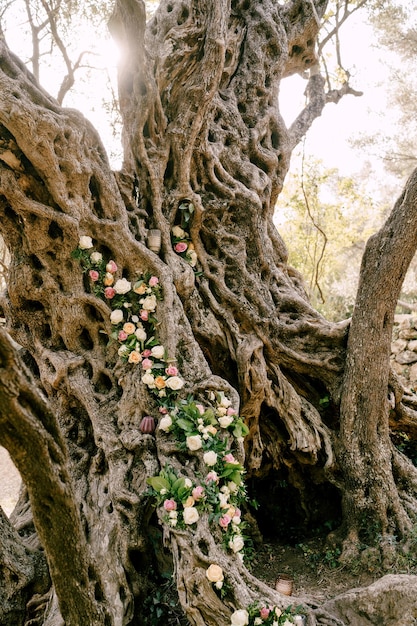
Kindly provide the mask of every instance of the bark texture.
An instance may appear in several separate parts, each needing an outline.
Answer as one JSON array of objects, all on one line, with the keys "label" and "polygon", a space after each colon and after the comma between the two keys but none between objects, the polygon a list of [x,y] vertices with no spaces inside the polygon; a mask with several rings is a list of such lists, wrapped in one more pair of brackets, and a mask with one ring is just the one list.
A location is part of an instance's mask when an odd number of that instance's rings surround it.
[{"label": "bark texture", "polygon": [[[190,623],[196,626],[227,626],[232,612],[257,600],[285,608],[291,601],[255,579],[234,553],[222,547],[222,530],[203,513],[194,531],[168,526],[148,489],[147,480],[168,465],[191,481],[207,472],[200,450],[179,449],[176,441],[161,430],[144,434],[139,427],[143,416],[158,416],[158,404],[142,379],[141,366],[121,361],[112,332],[109,303],[97,296],[73,254],[82,236],[92,237],[96,251],[117,264],[119,277],[134,282],[139,274],[157,275],[163,296],[158,305],[158,337],[186,383],[180,395],[204,402],[209,392],[225,394],[244,417],[249,433],[244,442],[233,440],[233,455],[246,466],[247,477],[255,482],[275,474],[289,480],[307,523],[312,519],[314,489],[331,481],[344,493],[356,481],[350,450],[363,462],[363,407],[351,392],[342,392],[344,423],[338,433],[338,409],[346,354],[347,324],[330,324],[311,307],[298,274],[287,264],[287,250],[272,221],[275,202],[288,169],[291,152],[326,102],[323,79],[314,68],[308,83],[309,104],[288,130],[277,106],[281,78],[315,66],[314,43],[327,2],[296,1],[283,4],[270,0],[164,1],[147,26],[143,1],[117,0],[110,28],[124,49],[119,81],[125,155],[123,170],[113,174],[97,133],[77,111],[60,108],[0,41],[0,228],[11,254],[7,291],[0,300],[8,330],[0,334],[0,442],[7,447],[25,482],[32,507],[23,497],[9,522],[2,517],[2,572],[7,578],[7,600],[0,609],[3,623],[30,626],[90,623],[122,626],[147,622],[143,605],[151,590],[151,570],[162,566],[164,547],[169,547],[179,598]],[[372,424],[382,438],[381,454],[391,487],[390,500],[398,505],[383,530],[406,529],[414,502],[415,470],[405,457],[390,448],[386,406],[380,401]],[[227,592],[222,599],[207,579],[206,570],[214,562],[227,572]],[[341,624],[339,618],[305,600],[310,624]],[[384,357],[396,293],[391,292],[378,332],[384,332],[379,358]],[[163,244],[159,255],[145,245],[150,229],[160,230]],[[178,253],[172,233],[185,228],[189,257]],[[378,399],[388,395],[388,363],[381,370]],[[412,220],[413,195],[398,221]],[[362,337],[360,328],[347,349],[353,356]],[[404,410],[401,388],[397,387],[395,413]],[[45,548],[52,588],[38,542]],[[394,481],[399,475],[408,485],[397,491]],[[384,486],[380,480],[372,502],[378,501]],[[399,501],[406,496],[410,505],[406,513]],[[9,336],[23,349],[19,358]],[[349,409],[359,407],[353,425]],[[358,510],[362,493],[353,492]],[[341,449],[334,444],[339,434],[343,439]],[[322,398],[329,398],[329,408],[323,409]]]}]

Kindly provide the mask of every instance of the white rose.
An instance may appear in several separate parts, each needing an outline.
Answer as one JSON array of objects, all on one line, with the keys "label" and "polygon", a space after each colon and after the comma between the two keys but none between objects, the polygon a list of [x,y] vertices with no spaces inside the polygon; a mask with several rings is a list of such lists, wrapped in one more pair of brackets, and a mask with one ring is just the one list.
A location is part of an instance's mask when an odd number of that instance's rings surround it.
[{"label": "white rose", "polygon": [[241,535],[234,535],[232,539],[229,542],[229,546],[231,550],[235,553],[236,553],[243,549],[244,545],[244,541]]},{"label": "white rose", "polygon": [[81,236],[79,240],[79,244],[78,245],[80,249],[86,250],[92,248],[93,246],[92,238],[88,236]]},{"label": "white rose", "polygon": [[124,317],[123,315],[123,311],[119,309],[114,309],[116,310],[113,310],[110,316],[110,320],[112,324],[118,324],[123,321]]},{"label": "white rose", "polygon": [[239,516],[234,516],[232,519],[232,523],[235,525],[239,525],[241,522],[241,517]]},{"label": "white rose", "polygon": [[223,581],[219,581],[215,583],[215,586],[217,589],[221,589],[223,586]]},{"label": "white rose", "polygon": [[235,611],[231,616],[231,626],[247,626],[249,622],[249,616],[248,612],[244,609],[242,609]]},{"label": "white rose", "polygon": [[183,514],[183,519],[185,524],[190,525],[197,522],[199,518],[199,514],[197,509],[194,507],[188,507],[184,509]]},{"label": "white rose", "polygon": [[159,345],[152,347],[151,350],[152,355],[154,358],[163,359],[165,352],[165,350],[163,346],[162,345]]},{"label": "white rose", "polygon": [[185,478],[185,487],[190,488],[191,488],[193,483],[192,482],[189,478]]},{"label": "white rose", "polygon": [[228,410],[224,407],[220,406],[217,409],[217,411],[218,415],[222,415],[222,416],[226,415],[227,411]]},{"label": "white rose", "polygon": [[155,381],[154,377],[150,372],[146,372],[142,377],[141,379],[143,383],[152,389],[155,388]]},{"label": "white rose", "polygon": [[216,583],[220,581],[223,581],[224,577],[222,568],[216,564],[211,564],[207,570],[206,571],[206,576],[209,581],[213,583]]},{"label": "white rose", "polygon": [[174,226],[172,229],[172,235],[173,233],[174,237],[179,238],[181,239],[186,237],[186,232],[179,226]]},{"label": "white rose", "polygon": [[258,617],[256,618],[255,618],[254,622],[254,626],[260,626],[263,622],[262,618]]},{"label": "white rose", "polygon": [[229,488],[230,493],[234,493],[233,494],[237,493],[239,487],[238,486],[235,482],[231,481],[227,484],[228,490]]},{"label": "white rose", "polygon": [[143,309],[151,312],[155,311],[157,303],[155,295],[152,295],[148,296],[142,300],[141,299],[141,304]]},{"label": "white rose", "polygon": [[228,508],[229,506],[228,500],[229,496],[228,494],[220,493],[218,494],[218,498],[220,502],[220,508]]},{"label": "white rose", "polygon": [[192,436],[188,436],[186,439],[186,444],[189,450],[194,451],[199,450],[202,446],[202,440],[200,435],[196,435]]},{"label": "white rose", "polygon": [[100,263],[102,260],[102,254],[98,252],[93,252],[90,256],[91,261],[96,264]]},{"label": "white rose", "polygon": [[195,267],[198,261],[198,257],[195,251],[193,250],[189,250],[186,255],[189,263],[192,266],[190,267]]},{"label": "white rose", "polygon": [[203,458],[204,461],[207,466],[213,466],[216,464],[218,456],[213,450],[211,450],[204,453]]},{"label": "white rose", "polygon": [[147,338],[147,336],[145,331],[142,326],[141,328],[136,328],[135,334],[136,338],[140,341],[145,341]]},{"label": "white rose", "polygon": [[227,408],[230,407],[231,403],[231,402],[228,398],[224,397],[221,399],[220,406]]},{"label": "white rose", "polygon": [[172,426],[172,418],[168,415],[167,415],[162,418],[161,419],[159,423],[159,429],[163,430],[164,432],[168,432],[170,427]]},{"label": "white rose", "polygon": [[166,387],[167,387],[172,390],[176,390],[175,391],[179,390],[184,386],[184,382],[180,377],[176,376],[170,376],[166,381]]},{"label": "white rose", "polygon": [[124,278],[117,280],[114,286],[114,288],[117,294],[124,294],[130,291],[131,289],[131,282],[128,281]]},{"label": "white rose", "polygon": [[222,429],[223,428],[227,428],[233,421],[233,417],[229,416],[224,416],[217,419]]}]

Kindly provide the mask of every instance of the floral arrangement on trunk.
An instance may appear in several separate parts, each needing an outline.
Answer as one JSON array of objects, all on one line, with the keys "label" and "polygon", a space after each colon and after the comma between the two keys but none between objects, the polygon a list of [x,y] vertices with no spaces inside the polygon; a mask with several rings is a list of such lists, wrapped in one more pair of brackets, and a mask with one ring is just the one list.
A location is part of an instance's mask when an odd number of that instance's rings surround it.
[{"label": "floral arrangement on trunk", "polygon": [[[91,236],[82,236],[72,256],[78,260],[88,281],[86,288],[109,305],[109,320],[112,329],[110,338],[119,343],[118,355],[125,362],[142,368],[141,379],[155,399],[159,413],[158,428],[164,435],[175,438],[178,450],[201,454],[204,471],[197,481],[179,475],[169,466],[164,467],[159,474],[148,479],[149,491],[160,508],[162,521],[172,528],[194,529],[203,513],[208,513],[210,521],[220,529],[225,549],[243,561],[245,545],[244,524],[241,515],[241,506],[247,499],[246,489],[243,481],[244,467],[233,454],[234,441],[241,443],[248,432],[248,428],[223,392],[208,392],[204,405],[190,396],[185,399],[178,399],[178,394],[185,384],[173,359],[169,358],[157,335],[157,305],[163,296],[158,277],[147,273],[139,274],[134,282],[119,276],[119,269],[113,260],[106,260],[100,252],[95,251]],[[231,617],[231,626],[287,626],[294,623],[294,612],[289,607],[283,611],[277,607],[263,607],[255,602],[246,609],[236,610]],[[194,266],[197,259],[193,255],[187,232],[177,225],[172,231],[174,250]],[[213,562],[206,570],[206,577],[221,596],[227,594],[227,584],[221,567]],[[147,416],[142,419],[143,433],[152,433],[155,427],[155,417]],[[194,210],[191,203],[181,205],[183,213],[182,223],[187,226]]]}]

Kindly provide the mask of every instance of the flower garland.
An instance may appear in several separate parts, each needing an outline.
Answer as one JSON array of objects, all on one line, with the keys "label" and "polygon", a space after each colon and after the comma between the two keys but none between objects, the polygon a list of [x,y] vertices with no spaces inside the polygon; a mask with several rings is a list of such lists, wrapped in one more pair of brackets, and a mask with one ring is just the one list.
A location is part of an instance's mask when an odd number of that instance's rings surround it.
[{"label": "flower garland", "polygon": [[[201,450],[206,471],[198,484],[189,484],[185,490],[182,481],[190,479],[179,478],[170,469],[164,468],[157,477],[148,478],[148,482],[157,501],[168,513],[163,520],[172,526],[176,526],[190,519],[198,519],[201,511],[209,511],[210,519],[222,529],[223,542],[226,548],[243,560],[245,540],[243,533],[245,526],[241,519],[241,505],[247,498],[243,480],[244,468],[235,458],[228,445],[230,436],[244,437],[248,430],[223,393],[214,394],[210,391],[209,398],[214,405],[207,408],[194,401],[192,397],[177,403],[170,412],[165,406],[159,408],[163,416],[159,423],[159,429],[175,436],[179,449],[194,452]],[[192,512],[193,517],[186,509],[191,506],[196,510],[198,517]]]},{"label": "flower garland", "polygon": [[193,269],[197,273],[197,268],[198,258],[196,253],[188,231],[191,220],[195,209],[193,204],[188,201],[184,201],[178,206],[181,218],[181,225],[174,226],[171,231],[171,240],[174,251],[186,261]]},{"label": "flower garland", "polygon": [[[92,237],[82,236],[72,256],[79,261],[93,293],[107,302],[111,311],[109,317],[112,327],[111,338],[119,342],[118,354],[122,361],[141,366],[143,373],[141,379],[156,399],[161,416],[158,429],[176,438],[179,449],[195,452],[201,450],[206,471],[195,484],[189,478],[180,476],[168,465],[156,476],[148,478],[149,491],[163,511],[162,520],[172,527],[194,529],[202,512],[208,512],[210,520],[221,527],[224,547],[243,561],[245,542],[240,506],[247,498],[243,480],[244,468],[234,456],[230,446],[234,439],[241,442],[249,430],[224,393],[208,392],[208,406],[204,406],[190,397],[179,401],[175,398],[185,384],[172,360],[168,359],[164,346],[160,344],[156,333],[157,319],[156,314],[157,302],[162,298],[158,277],[148,274],[140,274],[134,284],[123,277],[117,279],[118,267],[113,260],[106,261],[100,252],[93,250]],[[295,623],[291,606],[283,611],[277,607],[260,606],[256,602],[245,609],[238,609],[231,615],[231,626],[289,626]],[[187,232],[178,225],[172,229],[174,250],[195,267],[197,258]],[[227,592],[227,584],[221,567],[213,563],[206,569],[206,577],[223,597]],[[183,203],[183,220],[187,225],[194,209],[191,203]]]},{"label": "flower garland", "polygon": [[293,608],[291,605],[284,610],[276,606],[262,606],[255,602],[249,606],[247,610],[243,609],[236,610],[231,616],[231,626],[290,626],[303,622],[303,618],[300,612],[301,606]]},{"label": "flower garland", "polygon": [[142,381],[157,399],[175,398],[178,392],[184,385],[184,381],[179,375],[178,368],[169,361],[164,346],[160,344],[156,330],[157,321],[156,314],[157,303],[161,298],[161,289],[158,277],[148,274],[140,274],[133,283],[122,277],[117,279],[118,267],[113,260],[106,261],[100,252],[94,251],[92,237],[82,236],[77,249],[73,253],[73,257],[80,261],[84,274],[88,277],[90,289],[94,294],[107,302],[111,310],[109,317],[112,327],[111,338],[117,341],[120,345],[118,353],[122,360],[134,364],[140,364],[143,372]]}]

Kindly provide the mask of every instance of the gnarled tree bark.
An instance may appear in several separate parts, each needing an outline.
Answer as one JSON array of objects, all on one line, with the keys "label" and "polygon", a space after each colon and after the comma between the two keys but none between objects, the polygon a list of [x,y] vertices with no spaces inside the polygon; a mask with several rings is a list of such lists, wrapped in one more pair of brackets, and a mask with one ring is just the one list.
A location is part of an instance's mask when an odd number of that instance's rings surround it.
[{"label": "gnarled tree bark", "polygon": [[[158,337],[168,356],[177,362],[185,384],[181,394],[203,402],[209,392],[224,393],[245,418],[249,434],[232,442],[232,449],[253,481],[281,470],[296,489],[307,520],[312,511],[308,493],[318,484],[334,482],[345,496],[355,478],[350,460],[351,430],[360,444],[364,420],[361,412],[350,422],[349,368],[342,396],[343,423],[339,433],[338,413],[346,355],[347,324],[329,323],[311,307],[298,274],[288,266],[286,248],[272,222],[275,203],[287,172],[292,150],[326,103],[323,81],[315,68],[314,43],[327,2],[299,0],[282,4],[270,0],[164,1],[147,26],[142,0],[117,0],[110,27],[124,49],[119,82],[124,131],[123,171],[113,174],[99,138],[89,123],[76,111],[60,108],[0,41],[0,228],[11,254],[7,291],[1,301],[9,334],[23,347],[28,375],[5,336],[1,334],[2,440],[21,472],[29,492],[34,522],[47,557],[54,590],[45,576],[38,595],[52,599],[48,610],[38,612],[34,624],[89,623],[123,625],[145,623],[143,604],[151,588],[150,571],[155,565],[154,542],[170,546],[179,598],[189,620],[195,626],[226,626],[234,609],[244,608],[256,600],[284,607],[291,602],[253,577],[235,554],[222,547],[222,531],[203,513],[194,531],[167,525],[161,508],[156,509],[164,532],[156,531],[155,503],[146,482],[168,464],[192,482],[207,471],[201,452],[181,449],[171,435],[143,433],[139,427],[143,415],[158,416],[158,404],[142,379],[142,367],[121,361],[111,323],[109,303],[95,293],[73,254],[82,236],[92,237],[96,250],[116,263],[120,277],[132,282],[145,273],[158,277],[163,296],[158,305]],[[279,113],[278,94],[281,78],[311,68],[308,105],[289,130]],[[22,551],[22,569],[8,587],[12,597],[19,593],[17,625],[27,623],[28,586],[39,563],[10,530],[4,540],[16,559]],[[383,438],[387,472],[407,474],[407,487],[400,493],[392,482],[392,495],[414,502],[414,469],[400,453],[392,457],[384,405],[374,420]],[[207,579],[206,570],[214,562],[227,574],[227,591],[222,599]],[[188,260],[176,252],[172,229],[183,227],[184,210],[188,210]],[[310,607],[310,624],[341,624],[337,617]],[[146,247],[148,230],[160,229],[163,244],[159,256]],[[385,352],[395,294],[383,322]],[[383,528],[387,533],[395,524],[405,531],[408,521],[396,515]],[[405,410],[401,391],[397,390],[396,413]],[[388,395],[388,365],[379,396]],[[329,397],[331,410],[324,411],[320,399]],[[15,513],[15,525],[23,513],[22,502]],[[66,519],[64,536],[58,532],[60,520]],[[11,614],[6,604],[2,610],[6,624]],[[334,442],[342,434],[342,453]],[[55,592],[62,616],[56,609]]]}]

